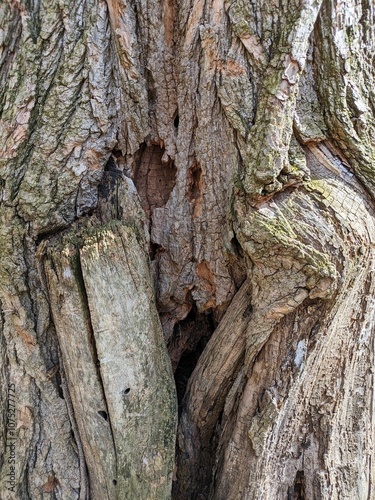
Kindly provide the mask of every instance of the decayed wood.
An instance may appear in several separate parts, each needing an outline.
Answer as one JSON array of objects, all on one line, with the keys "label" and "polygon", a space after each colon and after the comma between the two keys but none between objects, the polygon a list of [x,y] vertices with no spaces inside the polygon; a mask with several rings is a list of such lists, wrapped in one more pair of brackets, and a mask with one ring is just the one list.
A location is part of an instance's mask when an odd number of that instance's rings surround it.
[{"label": "decayed wood", "polygon": [[172,478],[176,421],[175,393],[170,365],[155,304],[151,279],[146,258],[131,229],[118,227],[118,235],[109,232],[84,243],[80,253],[81,264],[98,356],[110,423],[116,448],[118,497],[123,499],[150,498],[160,499],[169,498]]},{"label": "decayed wood", "polygon": [[71,244],[65,247],[50,251],[45,263],[45,267],[52,312],[66,373],[69,392],[75,412],[80,437],[82,441],[90,480],[90,497],[94,499],[112,499],[116,491],[113,482],[117,478],[115,449],[109,421],[101,415],[107,415],[108,411],[99,371],[97,365],[97,356],[83,280],[77,250]]},{"label": "decayed wood", "polygon": [[53,315],[67,376],[69,389],[86,459],[90,481],[90,499],[169,498],[173,465],[176,419],[175,395],[170,366],[154,301],[152,283],[144,250],[137,240],[132,229],[119,225],[113,229],[103,227],[93,231],[92,236],[84,236],[79,250],[70,243],[54,243],[46,261],[46,271]]}]

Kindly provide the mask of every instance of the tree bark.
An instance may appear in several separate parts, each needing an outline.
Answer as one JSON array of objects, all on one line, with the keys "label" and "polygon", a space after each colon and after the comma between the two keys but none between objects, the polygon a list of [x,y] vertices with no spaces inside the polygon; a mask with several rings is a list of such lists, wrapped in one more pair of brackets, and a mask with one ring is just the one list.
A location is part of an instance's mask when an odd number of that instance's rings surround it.
[{"label": "tree bark", "polygon": [[58,2],[7,0],[0,4],[0,265],[1,413],[0,497],[6,499],[216,499],[374,499],[374,320],[375,54],[375,9],[372,2],[355,0],[226,1],[62,0]]}]

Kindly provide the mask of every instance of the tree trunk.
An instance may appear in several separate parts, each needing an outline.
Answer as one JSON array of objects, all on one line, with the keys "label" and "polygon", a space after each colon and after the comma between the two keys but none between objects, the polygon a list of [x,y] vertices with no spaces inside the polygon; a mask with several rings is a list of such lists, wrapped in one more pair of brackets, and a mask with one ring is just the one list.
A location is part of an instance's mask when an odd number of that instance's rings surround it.
[{"label": "tree trunk", "polygon": [[0,6],[0,185],[1,419],[0,495],[2,499],[215,499],[375,499],[374,415],[375,123],[375,7],[370,0],[209,1],[81,0],[42,1],[6,0]]}]

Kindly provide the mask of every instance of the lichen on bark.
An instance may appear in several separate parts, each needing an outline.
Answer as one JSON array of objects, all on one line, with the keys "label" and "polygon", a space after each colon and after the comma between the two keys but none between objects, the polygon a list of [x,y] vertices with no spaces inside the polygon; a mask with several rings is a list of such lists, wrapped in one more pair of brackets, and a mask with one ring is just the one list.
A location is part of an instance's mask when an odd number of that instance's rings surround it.
[{"label": "lichen on bark", "polygon": [[[191,0],[149,2],[145,0],[7,1],[0,5],[0,199],[1,405],[9,398],[8,384],[16,384],[17,437],[16,498],[47,498],[169,498],[172,479],[176,411],[173,380],[166,349],[172,359],[180,398],[178,440],[174,488],[174,498],[284,498],[299,495],[308,498],[367,498],[373,482],[372,452],[373,260],[374,10],[369,2],[354,0],[293,1]],[[1,470],[1,498],[13,498],[6,488],[6,455]],[[7,415],[3,412],[0,420],[3,449],[7,443]]]}]

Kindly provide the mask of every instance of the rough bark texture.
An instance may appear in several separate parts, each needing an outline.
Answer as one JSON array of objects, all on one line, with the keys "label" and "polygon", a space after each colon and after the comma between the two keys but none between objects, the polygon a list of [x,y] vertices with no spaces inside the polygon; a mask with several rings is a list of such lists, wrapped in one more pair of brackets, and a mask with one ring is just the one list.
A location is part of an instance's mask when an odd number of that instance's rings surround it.
[{"label": "rough bark texture", "polygon": [[174,499],[374,499],[374,296],[375,78],[375,7],[367,0],[185,0],[173,1],[79,0],[7,0],[0,4],[0,321],[1,369],[0,399],[1,459],[0,492],[3,499],[168,499],[173,491]]}]

